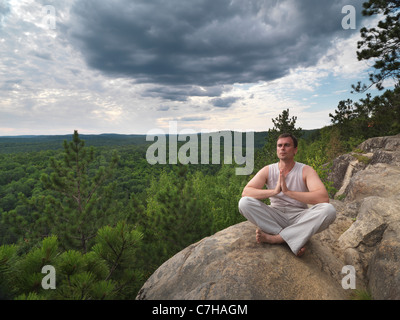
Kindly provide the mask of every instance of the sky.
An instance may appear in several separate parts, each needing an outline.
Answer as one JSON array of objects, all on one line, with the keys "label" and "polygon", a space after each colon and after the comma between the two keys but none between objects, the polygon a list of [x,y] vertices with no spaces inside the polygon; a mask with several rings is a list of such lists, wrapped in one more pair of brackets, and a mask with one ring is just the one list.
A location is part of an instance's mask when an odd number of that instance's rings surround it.
[{"label": "sky", "polygon": [[[160,128],[168,132],[171,123],[176,121],[178,130],[213,131],[219,130],[266,131],[273,127],[272,120],[288,108],[291,117],[297,117],[296,125],[304,129],[318,129],[330,124],[329,113],[333,113],[340,101],[346,99],[357,101],[366,95],[351,94],[351,85],[361,81],[368,83],[368,71],[373,63],[356,60],[357,43],[360,39],[360,28],[375,23],[361,16],[361,0],[71,0],[0,0],[0,136],[72,134],[75,129],[82,134],[116,133],[123,134],[145,134],[154,129]],[[341,22],[350,13],[341,11],[345,5],[354,5],[356,29],[344,29]]]}]

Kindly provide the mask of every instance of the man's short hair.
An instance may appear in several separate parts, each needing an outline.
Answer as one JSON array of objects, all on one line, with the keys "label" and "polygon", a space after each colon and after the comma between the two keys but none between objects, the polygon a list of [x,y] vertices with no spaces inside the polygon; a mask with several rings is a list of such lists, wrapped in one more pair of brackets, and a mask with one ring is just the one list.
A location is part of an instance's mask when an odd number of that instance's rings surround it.
[{"label": "man's short hair", "polygon": [[294,146],[294,148],[297,148],[298,144],[298,142],[297,138],[293,135],[289,133],[284,133],[280,135],[277,140],[281,139],[282,138],[291,138],[293,142]]}]

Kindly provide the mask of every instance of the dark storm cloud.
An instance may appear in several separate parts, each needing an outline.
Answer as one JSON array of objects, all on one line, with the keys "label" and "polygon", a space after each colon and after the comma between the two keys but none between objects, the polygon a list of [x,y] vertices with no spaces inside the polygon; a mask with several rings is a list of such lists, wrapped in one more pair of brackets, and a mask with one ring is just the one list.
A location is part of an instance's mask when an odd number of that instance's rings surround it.
[{"label": "dark storm cloud", "polygon": [[[87,0],[76,2],[71,11],[71,19],[65,30],[73,43],[83,54],[88,65],[111,76],[129,77],[138,82],[162,85],[197,86],[205,87],[239,83],[251,83],[276,79],[285,75],[291,69],[301,66],[306,67],[315,64],[326,51],[333,37],[347,37],[352,35],[352,30],[342,30],[341,21],[344,16],[341,12],[343,5],[354,5],[359,15],[362,1],[356,0],[211,0],[131,0],[109,1]],[[181,91],[167,92],[157,89],[149,93],[171,99],[184,100],[189,93],[183,93],[184,87]]]}]

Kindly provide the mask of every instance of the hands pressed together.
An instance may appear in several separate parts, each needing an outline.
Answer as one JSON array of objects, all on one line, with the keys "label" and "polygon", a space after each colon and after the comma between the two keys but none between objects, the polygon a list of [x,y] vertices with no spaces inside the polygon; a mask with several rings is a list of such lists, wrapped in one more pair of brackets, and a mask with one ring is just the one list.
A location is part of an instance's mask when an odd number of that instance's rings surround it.
[{"label": "hands pressed together", "polygon": [[284,170],[280,170],[280,172],[277,184],[274,190],[276,194],[280,194],[278,193],[283,192],[285,194],[289,191],[286,184],[285,177],[283,171]]}]

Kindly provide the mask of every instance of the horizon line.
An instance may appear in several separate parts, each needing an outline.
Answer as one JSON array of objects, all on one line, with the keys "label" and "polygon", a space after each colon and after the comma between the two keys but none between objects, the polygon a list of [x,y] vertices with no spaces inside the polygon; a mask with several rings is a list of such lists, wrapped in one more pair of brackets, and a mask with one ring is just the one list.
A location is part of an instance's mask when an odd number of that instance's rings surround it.
[{"label": "horizon line", "polygon": [[[45,137],[49,137],[66,136],[73,135],[73,133],[61,133],[57,134],[31,134],[9,135],[1,135],[0,133],[0,138],[14,138]],[[129,136],[153,136],[157,134],[143,133],[115,133],[111,132],[97,133],[79,133],[78,131],[79,135],[90,136],[112,135]],[[237,132],[248,133],[246,132],[263,133],[263,132],[267,133],[269,129],[260,131],[256,130],[238,130],[224,129],[222,130],[211,130],[206,132],[196,131],[192,134],[214,133],[223,132]],[[323,128],[315,128],[313,129],[303,129],[300,131],[306,131],[319,130]],[[173,135],[180,134],[179,132],[173,133],[166,132],[165,135]]]}]

